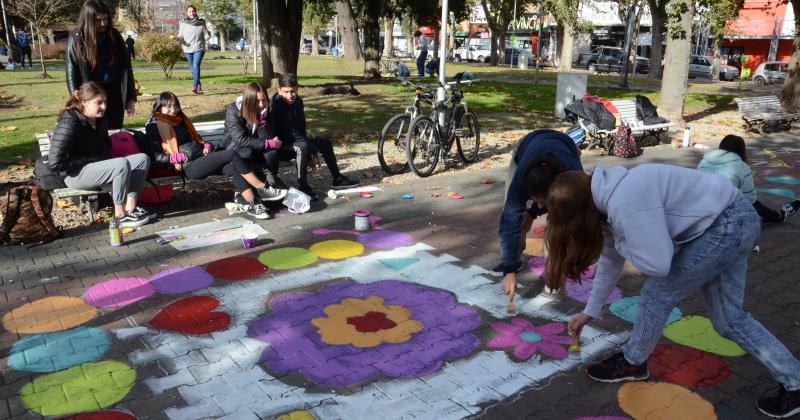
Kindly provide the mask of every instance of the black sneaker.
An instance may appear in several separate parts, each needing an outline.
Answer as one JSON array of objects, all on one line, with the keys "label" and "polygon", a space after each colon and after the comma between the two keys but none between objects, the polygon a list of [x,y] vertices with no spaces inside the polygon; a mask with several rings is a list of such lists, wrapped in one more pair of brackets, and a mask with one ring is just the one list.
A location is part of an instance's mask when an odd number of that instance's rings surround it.
[{"label": "black sneaker", "polygon": [[152,213],[139,206],[138,206],[131,212],[141,217],[146,219],[148,222],[152,220],[157,217],[157,213],[153,212]]},{"label": "black sneaker", "polygon": [[358,187],[361,184],[357,181],[352,180],[342,175],[340,175],[332,180],[332,189],[337,190],[352,188]]},{"label": "black sneaker", "polygon": [[790,217],[797,213],[800,208],[800,200],[795,200],[790,203],[784,204],[781,208],[781,212],[783,215],[782,221],[784,221]]},{"label": "black sneaker", "polygon": [[762,398],[757,401],[756,405],[759,411],[768,416],[776,418],[787,418],[800,413],[800,390],[789,391],[782,385],[778,385],[777,392],[772,396]]},{"label": "black sneaker", "polygon": [[319,197],[310,186],[306,183],[300,183],[298,187],[298,190],[304,193],[310,197],[312,202],[313,201],[318,201]]},{"label": "black sneaker", "polygon": [[613,383],[628,381],[644,380],[648,378],[649,374],[646,363],[639,365],[631,365],[624,357],[624,353],[620,352],[603,361],[587,368],[586,372],[590,378],[600,382]]},{"label": "black sneaker", "polygon": [[279,189],[269,186],[269,187],[265,185],[264,187],[258,188],[256,190],[261,201],[277,201],[282,200],[286,196],[288,191]]},{"label": "black sneaker", "polygon": [[249,205],[247,210],[247,214],[257,219],[267,219],[270,217],[265,207],[262,203],[254,203]]},{"label": "black sneaker", "polygon": [[119,219],[119,226],[122,228],[133,228],[142,226],[148,223],[149,219],[145,216],[132,212],[126,212],[125,216]]}]

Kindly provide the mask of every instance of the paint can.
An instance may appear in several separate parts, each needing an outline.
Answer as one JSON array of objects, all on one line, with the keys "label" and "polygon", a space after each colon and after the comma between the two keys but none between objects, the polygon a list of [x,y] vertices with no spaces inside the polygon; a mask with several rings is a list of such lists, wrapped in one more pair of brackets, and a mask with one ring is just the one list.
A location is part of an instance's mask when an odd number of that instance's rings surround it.
[{"label": "paint can", "polygon": [[355,211],[354,216],[355,214],[355,230],[361,232],[370,231],[369,213],[370,214],[368,210],[361,209]]},{"label": "paint can", "polygon": [[123,236],[119,221],[116,217],[112,217],[109,224],[109,242],[112,247],[118,247],[124,245]]}]

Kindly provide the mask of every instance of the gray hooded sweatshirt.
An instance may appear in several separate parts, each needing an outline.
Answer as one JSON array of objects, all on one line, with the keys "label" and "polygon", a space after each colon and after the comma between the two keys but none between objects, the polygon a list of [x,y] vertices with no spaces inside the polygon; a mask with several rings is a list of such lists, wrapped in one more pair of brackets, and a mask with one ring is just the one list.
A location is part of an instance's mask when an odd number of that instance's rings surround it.
[{"label": "gray hooded sweatshirt", "polygon": [[200,19],[195,20],[194,23],[186,19],[180,21],[178,34],[177,34],[176,38],[180,43],[184,53],[193,53],[205,50],[206,40],[210,38],[210,33],[206,25],[204,20]]},{"label": "gray hooded sweatshirt", "polygon": [[583,312],[593,318],[601,318],[603,307],[620,277],[625,260],[629,261],[640,271],[649,276],[665,277],[669,274],[674,251],[674,245],[688,242],[700,236],[735,199],[741,192],[724,177],[681,167],[658,164],[644,164],[630,170],[620,167],[606,169],[598,165],[593,172],[591,186],[594,204],[601,213],[608,216],[608,228],[604,233],[605,239],[590,297]]}]

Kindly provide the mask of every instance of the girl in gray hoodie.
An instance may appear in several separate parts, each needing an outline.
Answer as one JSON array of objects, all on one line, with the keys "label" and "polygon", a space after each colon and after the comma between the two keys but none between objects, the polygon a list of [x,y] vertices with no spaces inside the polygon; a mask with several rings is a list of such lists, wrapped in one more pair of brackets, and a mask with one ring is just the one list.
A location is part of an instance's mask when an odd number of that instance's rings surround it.
[{"label": "girl in gray hoodie", "polygon": [[787,417],[800,412],[800,361],[773,335],[743,309],[743,305],[748,259],[760,233],[760,218],[746,197],[724,177],[675,166],[652,164],[644,164],[630,170],[620,167],[607,169],[597,166],[591,176],[581,171],[567,171],[558,176],[550,188],[547,200],[548,216],[547,246],[549,250],[545,277],[550,288],[562,288],[566,278],[580,279],[580,274],[599,258],[591,295],[583,312],[574,316],[569,323],[570,333],[578,337],[584,325],[602,316],[602,308],[620,277],[625,261],[629,261],[640,271],[649,276],[642,287],[640,305],[631,336],[621,352],[586,369],[592,379],[605,383],[648,379],[647,360],[660,338],[671,310],[682,301],[703,290],[712,324],[721,335],[734,341],[760,362],[781,385],[775,394],[758,400],[757,408],[772,417]]},{"label": "girl in gray hoodie", "polygon": [[178,34],[176,38],[181,45],[184,53],[186,57],[193,76],[193,85],[192,92],[198,94],[203,94],[200,79],[200,67],[205,51],[206,42],[210,37],[210,33],[206,25],[206,21],[198,17],[195,5],[189,5],[186,10],[186,18],[180,21]]}]

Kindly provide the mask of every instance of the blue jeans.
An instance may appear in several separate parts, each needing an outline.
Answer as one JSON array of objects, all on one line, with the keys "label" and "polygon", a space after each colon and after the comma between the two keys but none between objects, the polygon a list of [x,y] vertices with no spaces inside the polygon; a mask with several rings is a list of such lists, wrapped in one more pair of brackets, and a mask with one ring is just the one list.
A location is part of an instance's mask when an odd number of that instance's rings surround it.
[{"label": "blue jeans", "polygon": [[204,54],[205,50],[201,50],[193,53],[185,53],[185,55],[192,73],[193,79],[193,85],[196,86],[200,85],[200,67]]},{"label": "blue jeans", "polygon": [[418,69],[418,76],[423,78],[424,74],[425,63],[427,56],[427,50],[423,50],[425,51],[421,51],[416,61],[417,71]]},{"label": "blue jeans", "polygon": [[645,363],[661,336],[672,308],[701,289],[704,294],[713,326],[719,334],[734,341],[766,367],[772,376],[789,390],[800,390],[800,363],[785,346],[760,323],[752,318],[743,308],[748,259],[760,235],[760,219],[753,207],[743,195],[739,194],[737,198],[703,234],[682,246],[678,253],[673,257],[670,272],[666,277],[649,277],[642,288],[639,309],[631,337],[623,349],[626,360],[633,364]]}]

